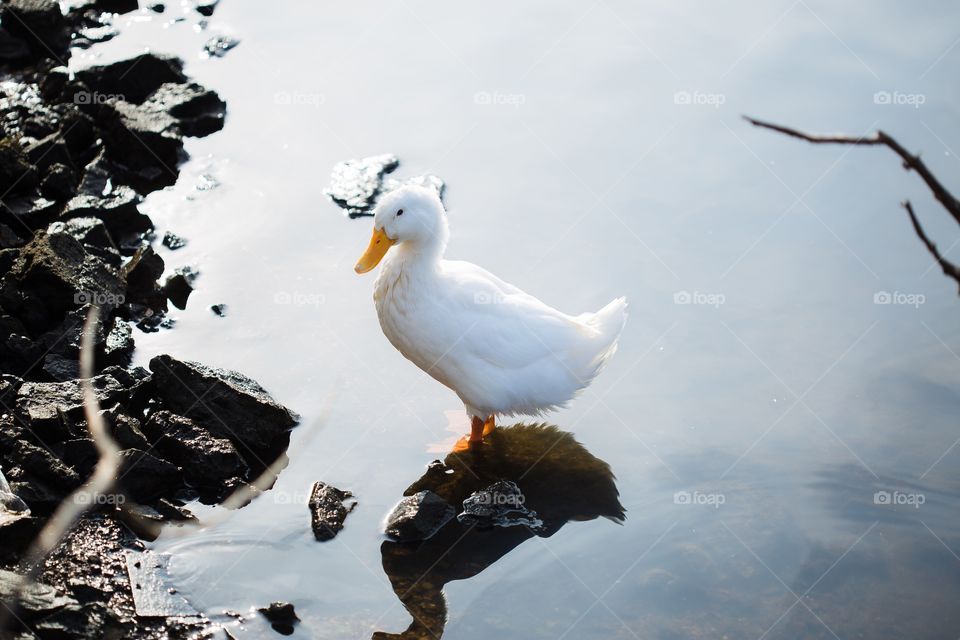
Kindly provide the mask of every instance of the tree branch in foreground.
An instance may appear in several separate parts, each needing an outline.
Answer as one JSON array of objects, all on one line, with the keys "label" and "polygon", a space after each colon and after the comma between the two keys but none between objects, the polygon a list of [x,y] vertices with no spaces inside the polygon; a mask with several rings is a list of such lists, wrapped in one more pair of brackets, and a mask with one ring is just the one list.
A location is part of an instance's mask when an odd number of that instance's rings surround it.
[{"label": "tree branch in foreground", "polygon": [[[904,168],[918,173],[930,189],[934,196],[944,207],[959,225],[960,223],[960,201],[950,193],[917,155],[913,155],[892,137],[880,130],[869,136],[853,136],[841,134],[825,135],[812,134],[788,127],[755,119],[748,116],[743,116],[746,121],[755,126],[768,129],[816,144],[838,144],[872,146],[885,146],[891,149],[901,158]],[[953,279],[960,285],[960,269],[941,255],[935,244],[928,237],[921,226],[909,201],[902,203],[910,218],[915,232],[947,276]]]}]

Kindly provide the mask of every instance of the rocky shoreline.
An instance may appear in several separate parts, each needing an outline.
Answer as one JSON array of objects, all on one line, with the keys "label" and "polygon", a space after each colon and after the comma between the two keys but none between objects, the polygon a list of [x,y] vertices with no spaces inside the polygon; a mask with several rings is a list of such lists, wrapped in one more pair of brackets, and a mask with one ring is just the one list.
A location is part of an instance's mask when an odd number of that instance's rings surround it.
[{"label": "rocky shoreline", "polygon": [[[102,16],[139,9],[136,0],[88,0],[64,13],[54,0],[10,0],[0,5],[0,131],[0,434],[0,464],[7,483],[0,482],[0,595],[7,604],[15,577],[30,568],[22,566],[22,554],[58,505],[89,478],[99,457],[86,425],[77,361],[83,323],[92,305],[101,309],[95,335],[95,388],[102,414],[121,450],[121,467],[113,494],[102,496],[45,561],[4,637],[198,637],[211,633],[200,615],[140,616],[125,558],[144,549],[138,537],[154,536],[158,524],[193,520],[185,505],[191,499],[214,505],[251,481],[284,452],[298,418],[247,376],[163,355],[151,359],[148,369],[131,366],[135,333],[169,329],[168,305],[185,308],[196,272],[186,269],[167,274],[163,259],[153,250],[154,224],[137,206],[148,193],[175,183],[184,154],[183,137],[208,135],[223,128],[227,106],[216,93],[189,80],[178,58],[151,53],[70,73],[65,65],[71,47],[112,37]],[[200,2],[195,8],[202,17],[212,15],[216,2]],[[182,246],[182,238],[164,237],[163,244]]]}]

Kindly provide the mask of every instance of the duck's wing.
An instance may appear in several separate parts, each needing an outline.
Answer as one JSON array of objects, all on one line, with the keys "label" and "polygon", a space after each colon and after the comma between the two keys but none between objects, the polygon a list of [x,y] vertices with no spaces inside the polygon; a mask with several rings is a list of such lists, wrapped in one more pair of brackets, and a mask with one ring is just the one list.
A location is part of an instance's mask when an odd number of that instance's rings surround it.
[{"label": "duck's wing", "polygon": [[504,281],[479,266],[463,261],[444,261],[442,275],[445,285],[446,301],[452,316],[457,316],[463,333],[461,340],[462,346],[478,357],[495,366],[512,369],[525,367],[541,360],[557,358],[564,362],[568,348],[592,334],[592,329],[576,319],[553,308],[515,286]]}]

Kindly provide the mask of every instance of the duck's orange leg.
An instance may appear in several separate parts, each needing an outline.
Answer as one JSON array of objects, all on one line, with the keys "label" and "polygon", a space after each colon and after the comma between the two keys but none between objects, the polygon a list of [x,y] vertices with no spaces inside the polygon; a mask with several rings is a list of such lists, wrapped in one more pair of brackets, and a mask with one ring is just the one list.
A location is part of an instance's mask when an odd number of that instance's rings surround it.
[{"label": "duck's orange leg", "polygon": [[496,427],[494,415],[490,415],[484,423],[483,426],[482,435],[485,436],[489,435]]},{"label": "duck's orange leg", "polygon": [[486,423],[480,418],[474,415],[471,422],[471,434],[469,440],[470,443],[478,443],[482,441],[482,437],[486,434],[486,429],[485,431]]}]

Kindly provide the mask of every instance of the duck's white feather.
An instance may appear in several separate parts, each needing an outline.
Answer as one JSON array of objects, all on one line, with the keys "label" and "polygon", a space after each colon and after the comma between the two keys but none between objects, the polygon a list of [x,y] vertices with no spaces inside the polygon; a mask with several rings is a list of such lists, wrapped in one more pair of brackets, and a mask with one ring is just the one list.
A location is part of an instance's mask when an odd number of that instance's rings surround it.
[{"label": "duck's white feather", "polygon": [[616,349],[616,343],[626,319],[626,299],[618,298],[597,312],[571,316],[557,310],[471,262],[442,260],[439,253],[401,244],[388,253],[376,282],[374,298],[382,330],[391,343],[406,357],[437,380],[457,393],[472,416],[507,415],[536,415],[563,406],[592,381]]}]

